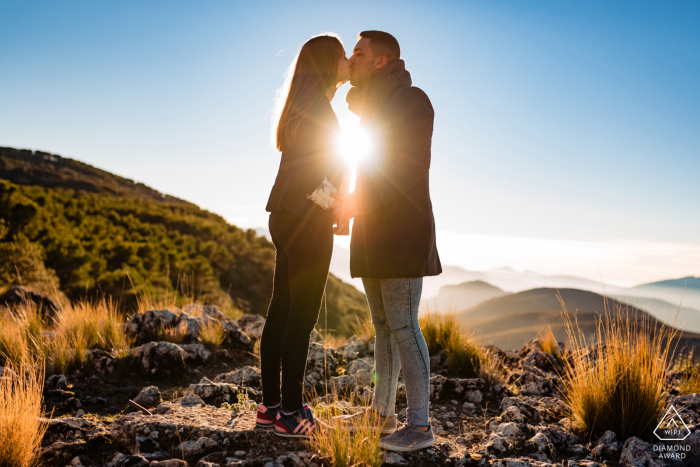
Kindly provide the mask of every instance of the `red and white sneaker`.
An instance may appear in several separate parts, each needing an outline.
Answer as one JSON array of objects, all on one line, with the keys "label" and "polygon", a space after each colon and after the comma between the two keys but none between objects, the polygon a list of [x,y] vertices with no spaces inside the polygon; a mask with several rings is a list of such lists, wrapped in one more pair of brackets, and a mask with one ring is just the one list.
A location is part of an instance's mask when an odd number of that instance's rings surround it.
[{"label": "red and white sneaker", "polygon": [[268,408],[263,404],[259,404],[257,408],[256,421],[256,428],[270,430],[275,427],[275,422],[279,412],[280,408],[279,404],[273,408]]},{"label": "red and white sneaker", "polygon": [[296,412],[288,416],[283,415],[280,410],[278,412],[275,424],[275,434],[282,437],[295,438],[309,438],[310,434],[314,431],[316,424],[311,410],[306,404]]}]

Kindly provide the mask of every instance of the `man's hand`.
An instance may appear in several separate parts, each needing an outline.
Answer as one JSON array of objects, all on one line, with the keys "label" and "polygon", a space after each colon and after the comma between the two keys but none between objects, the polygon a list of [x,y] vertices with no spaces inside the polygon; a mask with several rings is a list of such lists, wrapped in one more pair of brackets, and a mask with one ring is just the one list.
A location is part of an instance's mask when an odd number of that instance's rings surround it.
[{"label": "man's hand", "polygon": [[351,233],[350,232],[349,220],[344,222],[342,222],[338,220],[337,222],[336,220],[336,227],[333,228],[333,232],[335,235],[342,236],[347,236]]},{"label": "man's hand", "polygon": [[346,222],[360,214],[361,214],[356,202],[356,198],[354,193],[344,196],[339,194],[331,193],[330,196],[335,199],[331,209],[334,216],[341,222]]}]

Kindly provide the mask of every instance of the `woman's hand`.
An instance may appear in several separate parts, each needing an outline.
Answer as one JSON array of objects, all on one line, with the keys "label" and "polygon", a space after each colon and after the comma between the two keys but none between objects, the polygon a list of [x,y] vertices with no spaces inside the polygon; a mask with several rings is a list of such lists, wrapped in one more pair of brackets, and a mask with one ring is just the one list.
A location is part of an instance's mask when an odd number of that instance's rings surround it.
[{"label": "woman's hand", "polygon": [[340,223],[347,222],[361,213],[356,201],[356,193],[345,195],[330,193],[330,196],[335,200],[332,205],[332,214],[338,219]]}]

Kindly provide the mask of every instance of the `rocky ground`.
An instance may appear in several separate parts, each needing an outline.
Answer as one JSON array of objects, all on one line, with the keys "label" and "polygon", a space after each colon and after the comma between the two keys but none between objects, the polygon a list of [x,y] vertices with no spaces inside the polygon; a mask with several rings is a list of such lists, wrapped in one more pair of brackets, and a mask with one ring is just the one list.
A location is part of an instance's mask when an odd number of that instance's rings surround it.
[{"label": "rocky ground", "polygon": [[[319,466],[328,464],[303,441],[284,440],[271,433],[254,430],[254,403],[261,400],[260,376],[253,348],[262,328],[262,317],[247,315],[235,322],[211,306],[193,310],[154,310],[133,316],[126,326],[127,333],[138,341],[131,359],[119,359],[101,350],[89,351],[83,368],[70,375],[53,375],[46,380],[45,403],[52,415],[42,445],[42,460],[46,466],[195,466],[199,467],[228,466]],[[608,431],[599,439],[584,439],[566,416],[566,408],[560,397],[559,363],[534,340],[517,352],[505,352],[494,349],[505,371],[505,381],[500,385],[478,378],[459,378],[449,374],[439,354],[431,359],[431,421],[438,443],[430,449],[401,455],[386,453],[386,465],[519,467],[556,465],[566,467],[611,465],[656,467],[683,465],[700,466],[700,415],[700,394],[680,396],[673,386],[675,375],[670,376],[668,396],[692,432],[683,443],[692,447],[681,460],[660,459],[653,445],[636,438],[620,440]],[[314,334],[307,363],[306,386],[316,394],[312,405],[328,402],[327,391],[342,395],[343,405],[350,410],[368,400],[373,362],[373,344],[354,337],[338,349],[324,348],[320,335]],[[212,319],[222,322],[228,334],[223,346],[213,353],[197,342],[202,324]],[[156,340],[158,327],[179,327],[187,336],[181,345]],[[406,422],[405,387],[400,383],[397,407],[399,422]],[[129,398],[149,410],[148,414],[129,406]]]}]

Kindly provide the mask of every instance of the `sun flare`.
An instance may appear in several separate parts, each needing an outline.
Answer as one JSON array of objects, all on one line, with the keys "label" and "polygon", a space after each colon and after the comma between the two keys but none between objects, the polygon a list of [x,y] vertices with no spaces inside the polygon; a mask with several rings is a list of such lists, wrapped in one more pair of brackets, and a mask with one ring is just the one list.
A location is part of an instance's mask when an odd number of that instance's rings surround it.
[{"label": "sun flare", "polygon": [[339,151],[348,163],[355,164],[369,155],[371,148],[371,139],[366,131],[357,126],[347,127],[342,129],[337,142]]}]

